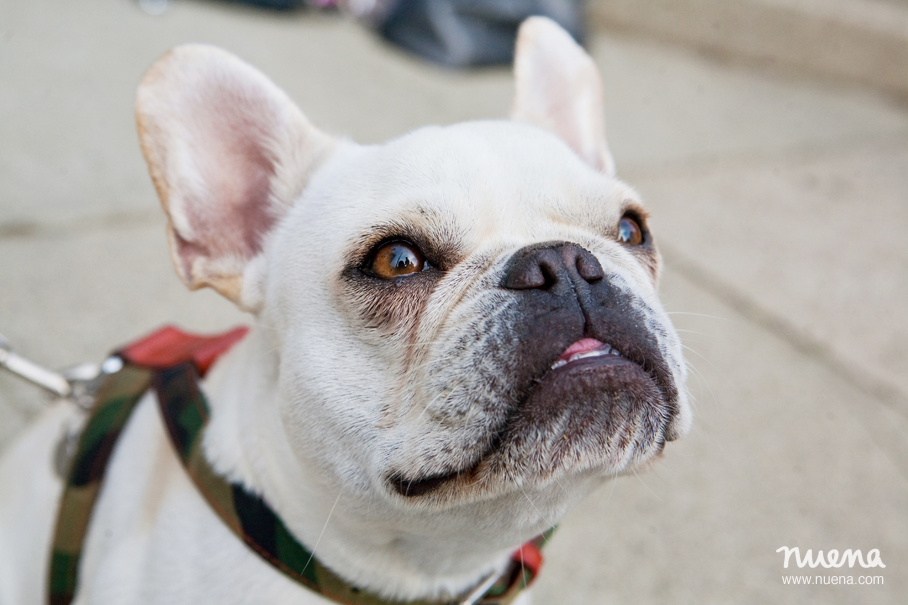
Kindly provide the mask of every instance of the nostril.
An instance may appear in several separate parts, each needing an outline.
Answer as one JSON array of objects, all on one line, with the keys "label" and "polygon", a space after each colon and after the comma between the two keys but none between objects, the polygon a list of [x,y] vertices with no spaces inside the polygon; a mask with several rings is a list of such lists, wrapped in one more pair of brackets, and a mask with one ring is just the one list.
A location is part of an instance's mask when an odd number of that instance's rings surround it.
[{"label": "nostril", "polygon": [[538,288],[545,290],[552,288],[559,280],[559,265],[553,263],[550,258],[545,258],[539,263],[539,267],[544,278],[544,283]]},{"label": "nostril", "polygon": [[581,249],[577,259],[576,266],[578,273],[586,282],[591,283],[601,280],[605,277],[604,271],[601,265],[595,256],[585,250]]},{"label": "nostril", "polygon": [[593,283],[602,280],[605,276],[604,270],[596,257],[589,251],[581,247],[572,244],[562,247],[562,255],[563,261],[566,266],[573,266],[576,270],[581,279],[589,283]]},{"label": "nostril", "polygon": [[522,263],[509,272],[503,285],[505,288],[517,290],[530,289],[538,289],[547,288],[547,280],[540,265],[534,262]]},{"label": "nostril", "polygon": [[534,289],[548,290],[558,283],[560,274],[564,272],[564,266],[557,253],[550,249],[534,249],[527,253],[514,264],[508,272],[503,284],[505,288],[517,290]]},{"label": "nostril", "polygon": [[573,244],[562,243],[528,247],[515,254],[506,270],[503,287],[514,290],[526,290],[533,289],[548,290],[563,282],[572,282],[578,276],[587,283],[594,283],[605,278],[604,270],[594,255],[585,249]]}]

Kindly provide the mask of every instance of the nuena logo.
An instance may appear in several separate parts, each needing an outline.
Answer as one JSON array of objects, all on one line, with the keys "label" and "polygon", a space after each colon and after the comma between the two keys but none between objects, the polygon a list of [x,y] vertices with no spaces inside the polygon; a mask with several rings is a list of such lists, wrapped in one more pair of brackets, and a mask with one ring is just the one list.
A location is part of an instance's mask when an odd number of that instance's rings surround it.
[{"label": "nuena logo", "polygon": [[844,566],[847,561],[849,569],[857,562],[864,568],[879,567],[884,568],[887,566],[881,561],[879,548],[868,551],[866,564],[861,550],[848,549],[840,554],[836,548],[825,552],[820,549],[814,559],[812,549],[808,549],[802,559],[799,547],[790,548],[782,545],[776,552],[784,552],[784,567],[788,568],[791,555],[794,554],[798,567],[802,568],[807,564],[811,569],[821,565],[825,568],[838,568]]}]

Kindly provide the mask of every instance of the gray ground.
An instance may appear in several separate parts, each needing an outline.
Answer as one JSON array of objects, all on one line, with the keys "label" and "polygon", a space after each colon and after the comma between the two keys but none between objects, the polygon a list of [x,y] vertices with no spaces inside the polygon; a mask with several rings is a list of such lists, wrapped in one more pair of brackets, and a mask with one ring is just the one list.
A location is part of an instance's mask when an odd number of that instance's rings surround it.
[{"label": "gray ground", "polygon": [[[661,292],[689,348],[697,417],[691,436],[667,448],[665,460],[645,475],[623,478],[578,504],[548,548],[548,567],[538,584],[537,603],[902,603],[908,593],[908,246],[908,109],[866,91],[777,78],[729,67],[649,42],[598,35],[590,45],[606,79],[609,135],[622,177],[638,187],[654,212],[656,232],[668,265]],[[133,134],[132,101],[137,80],[154,59],[174,44],[198,40],[222,45],[263,69],[323,128],[366,142],[380,141],[424,124],[503,116],[510,105],[511,83],[508,71],[452,72],[435,69],[385,46],[351,23],[310,15],[284,17],[207,2],[181,1],[162,17],[146,16],[126,0],[0,0],[0,330],[25,354],[54,366],[101,358],[110,347],[167,321],[200,331],[219,329],[245,320],[213,292],[185,292],[169,265],[162,218]],[[774,551],[784,545],[809,549],[880,549],[886,569],[803,570],[807,574],[884,575],[884,586],[783,586],[782,557]],[[0,441],[9,440],[42,405],[33,389],[0,374]]]}]

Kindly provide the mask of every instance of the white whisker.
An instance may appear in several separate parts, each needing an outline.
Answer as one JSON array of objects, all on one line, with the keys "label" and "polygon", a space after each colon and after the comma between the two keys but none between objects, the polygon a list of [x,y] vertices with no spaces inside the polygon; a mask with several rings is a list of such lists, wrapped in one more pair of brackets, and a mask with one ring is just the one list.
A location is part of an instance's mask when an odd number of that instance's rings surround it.
[{"label": "white whisker", "polygon": [[327,529],[329,522],[338,503],[342,493],[339,493],[336,499],[334,504],[331,509],[323,527],[315,544],[310,554],[309,559],[306,564],[300,572],[301,573],[306,570],[313,559],[316,551],[326,529]]},{"label": "white whisker", "polygon": [[550,527],[554,527],[555,524],[550,521],[538,508],[534,502],[530,498],[523,487],[524,486],[520,486],[522,492],[528,501],[537,513]]}]

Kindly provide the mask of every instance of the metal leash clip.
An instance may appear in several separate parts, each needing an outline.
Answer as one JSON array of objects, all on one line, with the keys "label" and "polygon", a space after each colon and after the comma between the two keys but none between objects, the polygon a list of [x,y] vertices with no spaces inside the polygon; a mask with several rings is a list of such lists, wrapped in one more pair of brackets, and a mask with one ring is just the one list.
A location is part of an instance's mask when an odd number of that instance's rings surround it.
[{"label": "metal leash clip", "polygon": [[[0,366],[55,396],[73,402],[82,412],[88,412],[93,407],[97,390],[107,376],[120,370],[123,365],[122,359],[116,356],[109,357],[102,364],[82,363],[57,372],[44,367],[21,356],[13,351],[7,339],[0,333]],[[73,457],[81,430],[82,421],[75,420],[67,422],[55,452],[55,469],[62,478],[66,476]]]},{"label": "metal leash clip", "polygon": [[119,357],[110,357],[101,364],[85,363],[76,365],[59,372],[47,368],[25,358],[13,351],[7,339],[0,333],[0,366],[57,397],[70,400],[82,409],[88,411],[93,406],[95,393],[106,375],[116,372],[123,366]]}]

